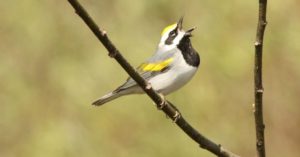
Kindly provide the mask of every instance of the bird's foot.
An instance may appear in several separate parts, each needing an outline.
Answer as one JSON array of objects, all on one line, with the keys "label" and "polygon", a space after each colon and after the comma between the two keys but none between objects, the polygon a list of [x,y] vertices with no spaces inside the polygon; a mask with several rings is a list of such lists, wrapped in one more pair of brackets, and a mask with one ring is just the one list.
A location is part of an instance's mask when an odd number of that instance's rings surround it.
[{"label": "bird's foot", "polygon": [[160,96],[162,101],[160,103],[158,106],[158,109],[161,110],[166,106],[166,102],[163,94],[159,93],[159,97]]},{"label": "bird's foot", "polygon": [[181,113],[179,111],[175,111],[175,114],[172,119],[173,119],[173,121],[175,124],[180,117],[181,119]]}]

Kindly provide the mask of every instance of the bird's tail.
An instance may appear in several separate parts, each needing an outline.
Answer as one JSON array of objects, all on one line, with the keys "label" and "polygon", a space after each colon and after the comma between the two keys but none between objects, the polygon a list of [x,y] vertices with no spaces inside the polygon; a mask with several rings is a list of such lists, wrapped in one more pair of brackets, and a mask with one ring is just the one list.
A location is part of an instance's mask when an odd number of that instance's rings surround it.
[{"label": "bird's tail", "polygon": [[123,95],[124,94],[114,91],[112,92],[111,92],[103,96],[94,102],[93,101],[92,105],[99,106],[100,106],[119,97]]}]

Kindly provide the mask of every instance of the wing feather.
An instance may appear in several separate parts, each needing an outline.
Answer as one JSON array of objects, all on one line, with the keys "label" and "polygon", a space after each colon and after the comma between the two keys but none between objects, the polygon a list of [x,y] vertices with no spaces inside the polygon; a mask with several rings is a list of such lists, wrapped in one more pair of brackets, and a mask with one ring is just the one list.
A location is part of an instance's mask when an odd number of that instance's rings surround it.
[{"label": "wing feather", "polygon": [[[160,54],[158,55],[157,53],[145,62],[136,68],[138,73],[147,81],[148,81],[152,78],[160,74],[167,72],[173,64],[174,62],[174,55],[176,51],[171,51],[173,50],[165,52],[163,53],[165,54]],[[116,89],[120,91],[128,88],[133,87],[137,85],[135,81],[130,77],[129,77],[125,83],[118,88]]]}]

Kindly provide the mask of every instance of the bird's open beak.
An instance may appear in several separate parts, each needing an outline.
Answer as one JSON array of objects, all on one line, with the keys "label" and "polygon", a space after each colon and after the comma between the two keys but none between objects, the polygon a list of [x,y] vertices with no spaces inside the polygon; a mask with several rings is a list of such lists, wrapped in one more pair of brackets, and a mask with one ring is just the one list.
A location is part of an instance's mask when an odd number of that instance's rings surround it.
[{"label": "bird's open beak", "polygon": [[183,16],[182,16],[177,23],[177,26],[178,30],[182,30]]},{"label": "bird's open beak", "polygon": [[[177,28],[178,30],[182,30],[183,18],[183,16],[182,16],[177,23]],[[192,27],[192,28],[186,31],[185,32],[185,36],[191,37],[192,36],[191,32],[192,34],[192,30],[193,32],[196,28],[197,27]]]},{"label": "bird's open beak", "polygon": [[196,27],[192,27],[192,28],[188,30],[185,32],[185,36],[187,36],[191,37],[193,35],[191,34],[192,32],[193,31],[197,28]]}]

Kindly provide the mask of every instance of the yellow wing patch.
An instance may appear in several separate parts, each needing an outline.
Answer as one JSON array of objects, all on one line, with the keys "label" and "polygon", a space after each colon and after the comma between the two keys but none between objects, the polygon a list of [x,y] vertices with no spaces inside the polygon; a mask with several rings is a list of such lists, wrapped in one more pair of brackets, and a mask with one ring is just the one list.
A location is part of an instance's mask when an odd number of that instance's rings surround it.
[{"label": "yellow wing patch", "polygon": [[145,63],[141,65],[141,69],[144,71],[160,71],[166,67],[174,60],[173,58],[169,58],[169,59],[156,63]]},{"label": "yellow wing patch", "polygon": [[177,23],[175,23],[173,24],[168,26],[164,28],[161,34],[162,37],[164,34],[170,30],[174,29],[177,25]]}]

